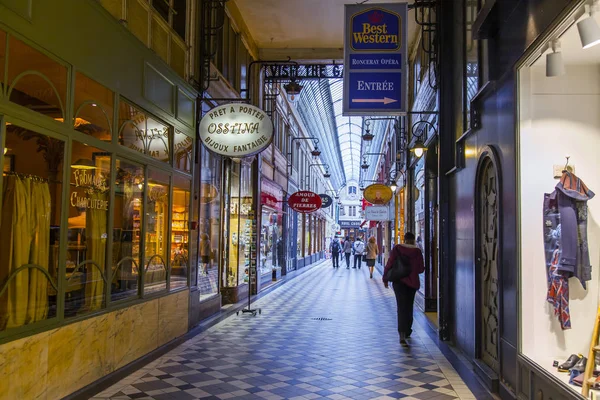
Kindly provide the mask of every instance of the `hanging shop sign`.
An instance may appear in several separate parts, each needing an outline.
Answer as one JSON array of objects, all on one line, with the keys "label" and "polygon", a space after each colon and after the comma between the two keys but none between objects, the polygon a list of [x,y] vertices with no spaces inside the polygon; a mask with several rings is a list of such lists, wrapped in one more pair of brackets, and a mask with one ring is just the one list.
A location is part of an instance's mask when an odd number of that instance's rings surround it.
[{"label": "hanging shop sign", "polygon": [[389,208],[386,206],[369,206],[365,208],[365,219],[371,221],[389,221]]},{"label": "hanging shop sign", "polygon": [[295,211],[302,213],[311,213],[320,209],[322,205],[322,201],[321,197],[317,194],[313,192],[309,191],[299,191],[289,196],[288,203],[289,207]]},{"label": "hanging shop sign", "polygon": [[273,126],[270,117],[262,110],[254,106],[246,104],[226,104],[214,108],[203,117],[200,123],[200,138],[202,142],[210,151],[223,156],[234,158],[243,158],[257,154],[269,146],[273,137]]},{"label": "hanging shop sign", "polygon": [[359,220],[339,220],[340,229],[349,229],[360,228],[361,224],[361,221]]},{"label": "hanging shop sign", "polygon": [[382,205],[386,204],[390,201],[393,196],[392,190],[387,186],[383,184],[373,184],[365,188],[363,195],[364,199],[370,203],[374,205]]},{"label": "hanging shop sign", "polygon": [[349,4],[345,6],[344,61],[345,70],[344,77],[343,115],[356,115],[401,114],[406,112],[407,74],[407,2],[390,4],[366,5]]},{"label": "hanging shop sign", "polygon": [[268,193],[261,192],[261,204],[265,205],[272,208],[280,208],[279,203],[276,197]]},{"label": "hanging shop sign", "polygon": [[333,204],[333,200],[329,195],[325,194],[319,194],[322,200],[322,203],[321,208],[326,208],[332,205]]}]

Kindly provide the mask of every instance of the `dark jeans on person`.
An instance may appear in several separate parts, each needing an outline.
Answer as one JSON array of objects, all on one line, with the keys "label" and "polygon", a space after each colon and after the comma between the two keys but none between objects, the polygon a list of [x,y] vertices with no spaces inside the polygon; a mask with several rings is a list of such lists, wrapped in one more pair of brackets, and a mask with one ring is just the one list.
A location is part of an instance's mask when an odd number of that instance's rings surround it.
[{"label": "dark jeans on person", "polygon": [[415,298],[416,290],[408,286],[401,282],[396,283],[392,283],[397,305],[398,331],[400,333],[404,332],[408,337],[412,333],[413,315],[414,300]]},{"label": "dark jeans on person", "polygon": [[350,268],[350,261],[351,253],[345,253],[345,256],[347,268]]},{"label": "dark jeans on person", "polygon": [[362,260],[362,254],[355,254],[354,259],[354,267],[355,269],[358,265],[359,270],[361,268]]},{"label": "dark jeans on person", "polygon": [[332,259],[333,267],[335,268],[339,268],[339,252],[332,252]]}]

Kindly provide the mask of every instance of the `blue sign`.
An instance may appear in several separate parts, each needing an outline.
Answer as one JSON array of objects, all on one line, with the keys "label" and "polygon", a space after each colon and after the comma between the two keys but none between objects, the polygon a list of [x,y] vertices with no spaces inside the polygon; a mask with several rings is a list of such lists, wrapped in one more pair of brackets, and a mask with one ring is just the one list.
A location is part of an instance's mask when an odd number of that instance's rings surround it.
[{"label": "blue sign", "polygon": [[406,113],[407,77],[406,63],[407,59],[407,3],[374,4],[373,5],[349,4],[345,6],[346,19],[345,36],[343,115],[348,116],[395,115]]},{"label": "blue sign", "polygon": [[356,109],[375,108],[382,110],[388,109],[394,110],[402,107],[402,96],[403,92],[402,87],[402,74],[399,72],[354,72],[349,77],[349,90],[350,102],[349,106],[350,110]]},{"label": "blue sign", "polygon": [[370,54],[350,54],[350,65],[346,68],[353,70],[365,70],[382,69],[386,70],[391,69],[401,69],[401,53],[393,53],[385,54],[377,53],[373,54],[369,53]]},{"label": "blue sign", "polygon": [[326,208],[332,205],[333,204],[333,200],[329,195],[325,194],[319,194],[322,200],[322,203],[321,208]]},{"label": "blue sign", "polygon": [[401,29],[402,19],[399,14],[380,7],[372,7],[360,12],[356,13],[351,16],[351,48],[356,51],[395,51],[400,49],[401,45]]}]

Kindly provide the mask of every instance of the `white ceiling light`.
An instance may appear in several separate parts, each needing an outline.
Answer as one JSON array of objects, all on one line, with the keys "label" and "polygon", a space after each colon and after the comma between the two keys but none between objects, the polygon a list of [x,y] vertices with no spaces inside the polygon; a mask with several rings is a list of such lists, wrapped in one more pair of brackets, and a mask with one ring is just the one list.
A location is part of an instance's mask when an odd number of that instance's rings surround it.
[{"label": "white ceiling light", "polygon": [[587,5],[585,6],[586,12],[589,16],[583,20],[577,23],[577,26],[579,34],[583,49],[587,49],[596,45],[600,43],[600,27],[596,21],[594,16],[598,2],[597,0],[594,0],[591,6]]},{"label": "white ceiling light", "polygon": [[546,54],[546,77],[554,77],[566,74],[564,62],[560,50],[560,43],[557,39],[551,43],[552,53]]}]

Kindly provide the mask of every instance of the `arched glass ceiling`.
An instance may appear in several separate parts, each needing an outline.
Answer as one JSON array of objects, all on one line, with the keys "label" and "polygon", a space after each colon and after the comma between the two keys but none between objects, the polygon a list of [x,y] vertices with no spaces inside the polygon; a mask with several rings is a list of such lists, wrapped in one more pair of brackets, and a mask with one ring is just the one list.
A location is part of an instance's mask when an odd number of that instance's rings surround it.
[{"label": "arched glass ceiling", "polygon": [[302,121],[309,131],[310,136],[315,136],[320,140],[319,146],[322,151],[321,159],[330,166],[332,186],[337,189],[343,186],[347,181],[357,181],[373,179],[376,170],[375,166],[378,156],[366,156],[367,162],[371,167],[361,174],[361,166],[363,154],[381,152],[385,131],[390,121],[370,121],[371,132],[375,135],[375,139],[365,145],[361,138],[364,120],[370,117],[348,117],[342,115],[343,101],[343,79],[330,79],[328,80],[309,80],[301,82],[304,87],[301,93],[298,108]]}]

